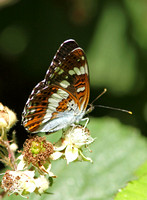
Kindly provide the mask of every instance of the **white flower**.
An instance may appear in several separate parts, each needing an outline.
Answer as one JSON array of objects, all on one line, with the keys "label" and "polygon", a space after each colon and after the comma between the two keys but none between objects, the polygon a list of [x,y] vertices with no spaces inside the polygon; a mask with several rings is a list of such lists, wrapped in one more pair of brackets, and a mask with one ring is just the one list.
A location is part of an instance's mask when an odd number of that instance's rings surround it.
[{"label": "white flower", "polygon": [[34,192],[41,194],[42,193],[49,188],[49,182],[43,175],[38,178],[34,178],[35,174],[35,171],[31,171],[28,170],[24,171],[7,171],[3,177],[2,182],[2,187],[9,195],[14,194],[12,193],[18,194],[24,197],[26,197],[23,195],[28,194]]},{"label": "white flower", "polygon": [[6,171],[6,172],[2,180],[2,188],[10,195],[14,193],[18,194],[23,195],[23,193],[29,193],[33,192],[36,188],[36,185],[33,177],[34,177],[35,172],[33,171]]},{"label": "white flower", "polygon": [[53,160],[55,160],[61,157],[65,157],[66,160],[68,165],[70,161],[71,162],[77,160],[84,160],[92,162],[93,161],[89,158],[86,158],[82,153],[82,152],[81,148],[88,145],[94,141],[95,140],[91,137],[88,129],[79,125],[71,127],[69,129],[64,132],[62,138],[55,144],[54,149],[55,152],[51,155]]},{"label": "white flower", "polygon": [[73,145],[77,147],[78,148],[79,148],[85,145],[88,145],[94,141],[95,140],[91,137],[88,129],[78,125],[78,126],[71,127],[64,133],[64,137],[65,141],[64,139],[65,144],[75,144]]}]

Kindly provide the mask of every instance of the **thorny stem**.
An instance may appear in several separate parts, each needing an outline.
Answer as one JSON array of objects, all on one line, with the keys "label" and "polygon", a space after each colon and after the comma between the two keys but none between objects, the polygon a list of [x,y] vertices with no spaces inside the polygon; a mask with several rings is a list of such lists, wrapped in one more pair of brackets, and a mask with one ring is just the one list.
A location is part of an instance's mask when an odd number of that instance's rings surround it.
[{"label": "thorny stem", "polygon": [[10,166],[14,171],[15,169],[16,171],[17,167],[15,163],[15,158],[14,153],[10,148],[9,141],[5,141],[1,139],[0,142],[0,144],[6,148],[8,152],[8,158]]}]

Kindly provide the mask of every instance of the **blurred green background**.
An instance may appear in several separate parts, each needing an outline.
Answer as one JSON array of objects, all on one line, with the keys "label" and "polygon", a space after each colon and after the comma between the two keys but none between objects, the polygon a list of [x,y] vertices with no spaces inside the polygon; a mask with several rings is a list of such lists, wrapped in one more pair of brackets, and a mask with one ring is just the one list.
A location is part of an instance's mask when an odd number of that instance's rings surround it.
[{"label": "blurred green background", "polygon": [[[142,143],[137,143],[140,131],[142,135],[146,136],[147,110],[147,94],[146,90],[147,86],[147,1],[143,0],[70,0],[49,0],[37,1],[15,0],[0,0],[0,101],[7,106],[16,112],[19,120],[15,128],[19,144],[21,146],[27,134],[21,124],[21,115],[24,106],[34,86],[43,79],[52,59],[60,45],[63,41],[71,38],[76,40],[80,47],[82,47],[86,53],[89,65],[90,77],[90,85],[91,91],[90,102],[99,94],[103,91],[106,87],[109,91],[94,104],[98,104],[131,110],[133,115],[107,109],[97,108],[90,114],[90,118],[95,117],[101,118],[107,116],[111,117],[112,122],[120,127],[121,131],[118,139],[112,138],[112,134],[119,134],[119,129],[112,128],[109,133],[109,119],[101,123],[93,121],[97,128],[101,127],[100,136],[96,130],[91,132],[96,137],[103,137],[103,128],[105,135],[104,143],[95,143],[94,160],[98,159],[98,165],[92,165],[96,172],[103,167],[108,169],[108,174],[97,182],[98,187],[104,182],[102,193],[97,194],[101,196],[100,200],[105,199],[115,193],[117,189],[124,184],[131,177],[126,175],[129,161],[132,166],[132,170],[145,158],[146,150],[141,154],[140,151],[147,146],[143,143],[144,137],[142,137]],[[117,154],[118,162],[120,165],[116,171],[113,167],[113,163],[108,168],[108,156],[112,162],[114,158],[109,153],[109,149],[104,147],[109,146],[113,149],[112,153]],[[131,137],[135,137],[132,127],[128,133],[125,127],[121,128],[120,122],[125,125],[131,125],[140,130],[134,143]],[[115,182],[110,186],[114,189],[115,184],[115,192],[106,191],[110,170],[112,174],[109,182]],[[121,158],[125,159],[130,149],[130,156],[124,165],[119,161],[121,152],[125,152]],[[114,178],[115,175],[121,179],[121,183],[118,187]],[[102,198],[102,194],[107,192],[110,194],[106,198]],[[97,156],[96,148],[100,148],[101,155]],[[126,143],[121,146],[121,134]],[[126,166],[123,179],[120,175],[124,168]],[[136,148],[137,159],[132,157]],[[108,155],[103,156],[103,152],[107,151]],[[69,172],[71,176],[72,170],[72,163]],[[88,124],[91,129],[93,124]],[[134,165],[135,161],[139,163]],[[90,168],[87,163],[87,168]],[[57,185],[59,184],[57,179]]]},{"label": "blurred green background", "polygon": [[127,109],[133,111],[133,115],[131,116],[121,112],[113,111],[106,109],[96,108],[89,116],[111,116],[119,119],[124,123],[139,127],[141,130],[142,134],[146,135],[147,110],[146,92],[147,78],[147,58],[146,54],[147,48],[147,1],[141,0],[131,0],[113,1],[99,0],[95,1],[87,0],[54,0],[35,1],[13,0],[1,0],[0,3],[0,101],[12,109],[17,113],[19,121],[18,127],[25,136],[24,128],[20,127],[21,113],[29,95],[35,85],[44,78],[47,69],[56,51],[62,42],[67,39],[72,38],[76,40],[86,53],[89,65],[91,94],[90,102],[106,87],[109,91],[95,103],[110,106]]}]

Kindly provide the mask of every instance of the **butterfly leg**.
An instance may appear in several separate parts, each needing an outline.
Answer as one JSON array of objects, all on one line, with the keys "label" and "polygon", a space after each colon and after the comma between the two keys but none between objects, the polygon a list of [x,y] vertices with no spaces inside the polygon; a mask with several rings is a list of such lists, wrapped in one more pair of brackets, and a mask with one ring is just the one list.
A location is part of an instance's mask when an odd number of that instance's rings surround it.
[{"label": "butterfly leg", "polygon": [[85,126],[84,124],[84,128],[86,128],[89,121],[89,118],[87,117],[85,118],[84,118],[80,121],[86,121]]},{"label": "butterfly leg", "polygon": [[71,131],[75,130],[74,129],[77,125],[73,123],[72,125],[71,123],[72,130]]}]

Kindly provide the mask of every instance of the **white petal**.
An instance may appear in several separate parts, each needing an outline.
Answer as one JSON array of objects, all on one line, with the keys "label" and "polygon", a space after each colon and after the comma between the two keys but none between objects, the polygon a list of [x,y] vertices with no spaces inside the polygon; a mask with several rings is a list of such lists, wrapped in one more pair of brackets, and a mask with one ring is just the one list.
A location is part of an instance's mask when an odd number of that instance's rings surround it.
[{"label": "white petal", "polygon": [[66,144],[62,142],[63,139],[62,138],[60,139],[59,140],[54,146],[54,151],[61,151],[65,149],[66,148]]},{"label": "white petal", "polygon": [[30,179],[29,181],[29,178],[27,182],[26,180],[23,185],[24,190],[30,193],[32,193],[36,188],[35,179]]},{"label": "white petal", "polygon": [[54,152],[54,153],[50,155],[50,157],[52,160],[56,160],[60,158],[63,154],[64,153],[58,152]]},{"label": "white petal", "polygon": [[77,159],[78,155],[78,148],[71,146],[73,145],[68,145],[65,151],[65,157],[67,161],[67,163],[68,165],[70,161],[71,162]]},{"label": "white petal", "polygon": [[41,194],[42,193],[49,188],[49,181],[43,176],[41,176],[35,180],[36,184],[37,189],[38,187],[38,192]]},{"label": "white petal", "polygon": [[23,158],[23,155],[21,155],[16,159],[19,160],[20,160],[17,166],[17,171],[20,171],[25,169],[26,165],[26,163]]}]

